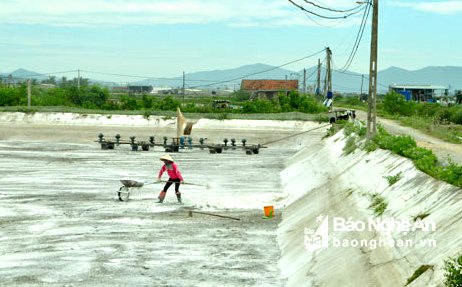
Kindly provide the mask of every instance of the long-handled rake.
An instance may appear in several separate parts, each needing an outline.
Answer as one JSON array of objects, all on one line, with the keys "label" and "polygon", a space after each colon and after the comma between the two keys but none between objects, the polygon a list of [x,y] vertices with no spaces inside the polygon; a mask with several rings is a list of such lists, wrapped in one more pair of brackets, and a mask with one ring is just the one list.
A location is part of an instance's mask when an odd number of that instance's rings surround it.
[{"label": "long-handled rake", "polygon": [[[122,179],[120,180],[123,185],[118,189],[117,193],[119,201],[128,201],[129,199],[130,193],[132,188],[140,188],[146,185],[148,185],[160,183],[166,183],[170,181],[158,181],[146,183],[134,180],[126,179]],[[203,186],[209,188],[208,184],[205,184],[207,185],[195,183],[185,182],[182,184],[190,185]],[[171,181],[169,182],[175,183],[175,181]]]}]

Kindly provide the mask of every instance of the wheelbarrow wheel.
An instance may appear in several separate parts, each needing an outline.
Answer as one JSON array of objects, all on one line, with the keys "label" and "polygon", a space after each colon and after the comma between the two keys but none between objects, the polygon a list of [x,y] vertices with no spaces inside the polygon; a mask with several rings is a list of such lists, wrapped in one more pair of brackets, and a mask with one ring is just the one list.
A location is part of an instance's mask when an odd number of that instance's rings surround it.
[{"label": "wheelbarrow wheel", "polygon": [[119,201],[128,201],[129,199],[130,191],[129,193],[129,188],[125,186],[121,186],[117,192]]}]

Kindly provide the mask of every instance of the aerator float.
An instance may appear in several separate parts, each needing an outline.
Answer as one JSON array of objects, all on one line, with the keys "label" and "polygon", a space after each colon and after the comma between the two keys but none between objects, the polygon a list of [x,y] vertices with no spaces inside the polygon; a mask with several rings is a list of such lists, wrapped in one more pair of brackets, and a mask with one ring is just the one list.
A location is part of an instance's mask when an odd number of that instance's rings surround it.
[{"label": "aerator float", "polygon": [[126,144],[131,146],[131,151],[138,151],[140,147],[142,151],[148,151],[156,146],[161,147],[167,152],[178,152],[182,149],[188,148],[189,149],[197,148],[204,149],[208,149],[210,153],[219,154],[226,150],[232,150],[243,149],[248,155],[255,154],[259,154],[260,148],[265,148],[267,147],[259,144],[248,144],[246,139],[239,140],[241,144],[238,144],[236,138],[225,138],[222,143],[215,144],[206,143],[207,138],[199,138],[198,144],[193,144],[193,140],[190,136],[192,129],[193,123],[187,122],[178,107],[177,112],[177,137],[172,137],[170,141],[168,137],[163,136],[160,143],[156,142],[156,138],[151,135],[147,141],[138,141],[135,136],[131,136],[128,140],[123,140],[120,134],[116,134],[114,140],[107,140],[102,133],[99,134],[97,142],[101,145],[101,150],[110,150],[118,146]]},{"label": "aerator float", "polygon": [[148,151],[156,146],[161,147],[167,152],[178,152],[182,149],[188,148],[189,149],[197,148],[204,149],[208,149],[210,153],[221,153],[225,150],[233,150],[242,149],[248,154],[258,154],[260,148],[267,148],[259,144],[247,144],[247,139],[242,139],[239,146],[235,138],[228,139],[228,138],[223,139],[223,143],[217,144],[212,144],[206,143],[207,138],[200,138],[198,144],[193,144],[193,139],[188,136],[174,137],[170,140],[164,136],[161,143],[156,143],[154,136],[150,136],[148,141],[137,141],[135,136],[129,137],[129,140],[123,140],[119,134],[115,135],[115,140],[107,140],[102,133],[99,133],[97,142],[101,145],[101,150],[106,150],[115,149],[116,146],[125,145],[130,145],[132,151],[137,151],[141,149],[143,151]]}]

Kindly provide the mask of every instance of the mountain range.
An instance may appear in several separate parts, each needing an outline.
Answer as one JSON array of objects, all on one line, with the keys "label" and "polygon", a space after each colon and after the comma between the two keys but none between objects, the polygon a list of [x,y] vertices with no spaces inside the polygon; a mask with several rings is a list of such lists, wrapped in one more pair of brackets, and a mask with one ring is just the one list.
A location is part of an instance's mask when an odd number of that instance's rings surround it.
[{"label": "mountain range", "polygon": [[[298,79],[302,88],[303,83],[303,71],[293,71],[282,68],[264,64],[253,64],[231,69],[194,72],[185,74],[185,88],[208,89],[238,90],[242,79]],[[397,67],[391,67],[378,72],[377,81],[377,88],[378,92],[386,92],[390,84],[436,85],[444,86],[452,90],[462,90],[462,67],[448,66],[433,66],[415,70],[408,70]],[[367,93],[368,89],[368,75],[362,75],[358,73],[332,70],[332,80],[333,90],[344,93],[356,93],[363,92]],[[160,87],[182,87],[183,83],[183,76],[169,78],[152,78],[130,83],[133,85],[150,85]],[[23,79],[27,77],[35,78],[42,81],[49,76],[23,69],[19,69],[9,73],[0,73],[0,76],[4,78],[11,74],[13,78]],[[309,90],[315,86],[317,75],[317,67],[315,66],[306,69],[306,83]],[[109,81],[103,82],[89,79],[90,81],[104,85],[114,86],[117,84]],[[321,86],[323,86],[323,80],[325,76],[325,68],[321,69]]]}]

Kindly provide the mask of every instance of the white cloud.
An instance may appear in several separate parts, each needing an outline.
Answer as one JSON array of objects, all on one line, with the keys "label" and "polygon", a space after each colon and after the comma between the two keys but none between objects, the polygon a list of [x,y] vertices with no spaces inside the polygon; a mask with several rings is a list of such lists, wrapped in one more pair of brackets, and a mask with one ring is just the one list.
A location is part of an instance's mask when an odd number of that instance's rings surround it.
[{"label": "white cloud", "polygon": [[462,1],[442,1],[420,2],[414,3],[410,2],[406,2],[396,1],[390,2],[391,5],[401,7],[406,7],[411,8],[415,10],[433,13],[449,15],[450,14],[455,14],[462,13]]},{"label": "white cloud", "polygon": [[[40,24],[60,26],[92,26],[107,25],[111,26],[130,25],[175,24],[216,23],[222,23],[232,26],[261,26],[312,25],[306,18],[300,10],[293,6],[288,1],[274,0],[173,0],[166,1],[152,0],[30,0],[1,0],[0,5],[0,23],[27,24]],[[351,1],[344,0],[340,1],[324,0],[323,5],[341,7],[347,4],[351,6]]]}]

